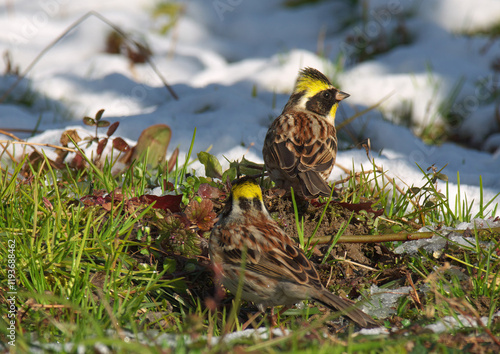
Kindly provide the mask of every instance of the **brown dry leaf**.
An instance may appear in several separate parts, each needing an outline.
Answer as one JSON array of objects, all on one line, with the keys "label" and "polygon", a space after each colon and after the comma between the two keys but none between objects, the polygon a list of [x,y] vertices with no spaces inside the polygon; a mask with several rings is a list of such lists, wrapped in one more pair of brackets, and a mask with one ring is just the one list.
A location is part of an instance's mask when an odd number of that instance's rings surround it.
[{"label": "brown dry leaf", "polygon": [[[45,163],[45,157],[37,151],[34,151],[30,154],[28,159],[23,167],[23,173],[25,177],[29,176],[31,175],[31,171],[30,164],[34,169],[35,171],[39,169],[39,166],[43,163]],[[52,168],[58,170],[64,169],[65,165],[57,161],[50,160],[47,156],[47,160]],[[44,164],[44,169],[48,168]]]},{"label": "brown dry leaf", "polygon": [[179,153],[179,148],[176,148],[172,154],[169,160],[168,159],[167,169],[169,173],[172,172],[176,165],[177,160]]},{"label": "brown dry leaf", "polygon": [[64,131],[61,135],[60,142],[63,147],[68,147],[68,145],[71,141],[70,138],[76,143],[80,142],[82,140],[78,134],[77,130],[72,129]]},{"label": "brown dry leaf", "polygon": [[57,159],[56,157],[55,162],[59,164],[63,164],[65,159],[67,156],[69,152],[64,150],[57,149],[55,152],[57,156]]}]

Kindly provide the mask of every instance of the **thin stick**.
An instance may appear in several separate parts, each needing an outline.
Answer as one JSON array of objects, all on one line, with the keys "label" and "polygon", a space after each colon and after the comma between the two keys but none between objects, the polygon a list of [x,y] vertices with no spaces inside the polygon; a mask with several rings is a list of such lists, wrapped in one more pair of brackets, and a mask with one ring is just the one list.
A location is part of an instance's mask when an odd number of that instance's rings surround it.
[{"label": "thin stick", "polygon": [[[439,231],[431,231],[429,232],[412,232],[414,233],[405,232],[389,234],[375,235],[341,235],[337,243],[375,243],[379,242],[402,241],[411,241],[421,239],[427,239],[438,234]],[[329,236],[315,237],[310,241],[319,244],[328,244],[335,238],[334,234]],[[477,231],[481,231],[500,232],[500,227],[495,227],[491,228],[477,229]],[[465,233],[468,230],[453,230],[454,233],[461,234]]]},{"label": "thin stick", "polygon": [[362,268],[372,271],[378,271],[378,270],[372,267],[367,266],[357,262],[346,259],[345,255],[344,257],[340,258],[335,258],[336,261],[340,261]]},{"label": "thin stick", "polygon": [[50,144],[42,143],[28,142],[20,141],[0,140],[0,143],[15,144],[25,145],[30,146],[38,146],[49,147],[76,153],[78,151],[75,149]]},{"label": "thin stick", "polygon": [[0,134],[1,134],[11,137],[11,138],[16,140],[17,141],[21,141],[23,140],[19,138],[13,134],[1,129],[0,130]]},{"label": "thin stick", "polygon": [[[16,81],[10,86],[0,98],[0,103],[4,102],[9,95],[26,76],[30,71],[46,53],[50,50],[63,38],[70,32],[90,17],[94,16],[101,20],[112,28],[118,33],[127,41],[131,43],[140,49],[140,46],[134,41],[128,38],[128,36],[118,27],[97,12],[93,11],[90,11],[82,16],[69,27],[60,35],[42,50],[18,77]],[[162,82],[174,99],[178,100],[178,96],[176,94],[159,71],[156,66],[150,58],[150,56],[146,56],[146,60],[153,70],[158,76]]]}]

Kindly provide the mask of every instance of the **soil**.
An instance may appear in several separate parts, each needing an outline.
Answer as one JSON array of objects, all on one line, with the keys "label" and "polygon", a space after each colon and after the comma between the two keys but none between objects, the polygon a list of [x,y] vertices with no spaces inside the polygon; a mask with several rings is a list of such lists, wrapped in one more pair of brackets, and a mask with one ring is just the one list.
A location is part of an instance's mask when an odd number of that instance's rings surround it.
[{"label": "soil", "polygon": [[[322,221],[315,234],[316,237],[329,236],[334,236],[346,223],[347,226],[344,232],[345,235],[361,235],[370,233],[370,229],[367,223],[360,221],[354,217],[349,224],[349,220],[354,212],[344,208],[332,202],[328,207]],[[298,238],[297,227],[293,205],[290,199],[273,196],[272,197],[266,196],[264,201],[271,215],[291,238]],[[304,236],[308,237],[313,234],[323,211],[324,207],[323,205],[316,206],[308,202],[304,202],[298,208],[299,217],[303,219]]]}]

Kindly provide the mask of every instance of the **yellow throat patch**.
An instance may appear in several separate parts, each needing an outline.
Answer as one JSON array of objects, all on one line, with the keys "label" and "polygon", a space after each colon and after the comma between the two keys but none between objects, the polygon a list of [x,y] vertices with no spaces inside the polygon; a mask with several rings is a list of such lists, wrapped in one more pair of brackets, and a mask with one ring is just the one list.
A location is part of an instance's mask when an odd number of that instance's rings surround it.
[{"label": "yellow throat patch", "polygon": [[330,111],[330,115],[333,119],[334,121],[335,119],[335,117],[338,106],[339,105],[337,101],[332,107]]}]

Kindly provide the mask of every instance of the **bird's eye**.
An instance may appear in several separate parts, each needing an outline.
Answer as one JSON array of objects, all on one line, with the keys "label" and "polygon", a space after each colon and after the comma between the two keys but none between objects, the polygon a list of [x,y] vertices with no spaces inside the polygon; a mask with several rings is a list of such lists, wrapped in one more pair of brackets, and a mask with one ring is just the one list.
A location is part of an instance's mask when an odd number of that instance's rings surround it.
[{"label": "bird's eye", "polygon": [[328,92],[324,92],[323,95],[324,98],[326,99],[330,98],[330,93]]}]

